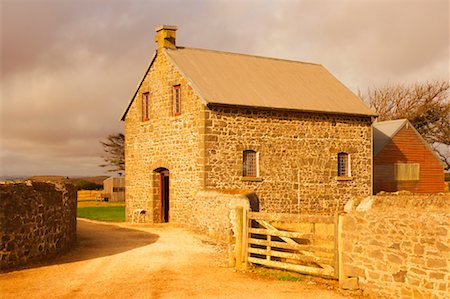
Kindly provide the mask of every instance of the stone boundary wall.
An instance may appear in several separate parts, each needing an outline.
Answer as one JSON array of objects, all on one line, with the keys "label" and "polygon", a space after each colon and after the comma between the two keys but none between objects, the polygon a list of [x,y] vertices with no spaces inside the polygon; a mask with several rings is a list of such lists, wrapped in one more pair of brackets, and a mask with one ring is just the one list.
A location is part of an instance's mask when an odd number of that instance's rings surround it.
[{"label": "stone boundary wall", "polygon": [[196,193],[191,207],[192,215],[186,225],[193,229],[206,234],[214,239],[230,243],[231,232],[234,212],[234,208],[238,206],[242,206],[248,210],[250,205],[249,197],[253,199],[253,194],[240,191],[204,190]]},{"label": "stone boundary wall", "polygon": [[27,181],[18,183],[10,183],[6,182],[0,183],[0,271],[10,270],[33,262],[46,260],[70,248],[76,240],[76,219],[77,197],[76,189],[72,184],[64,182],[36,182]]},{"label": "stone boundary wall", "polygon": [[346,206],[347,213],[343,218],[343,276],[358,278],[359,287],[367,294],[377,298],[449,298],[450,288],[450,250],[449,246],[450,232],[450,195],[439,194],[431,195],[421,195],[403,194],[391,194],[372,196],[365,199],[355,208],[351,202]]}]

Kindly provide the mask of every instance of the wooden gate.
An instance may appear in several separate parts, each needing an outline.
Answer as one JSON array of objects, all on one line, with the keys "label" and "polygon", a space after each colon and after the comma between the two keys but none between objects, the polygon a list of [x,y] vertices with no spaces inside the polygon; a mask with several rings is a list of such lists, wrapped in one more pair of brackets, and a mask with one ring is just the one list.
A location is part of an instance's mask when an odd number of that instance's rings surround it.
[{"label": "wooden gate", "polygon": [[244,254],[244,263],[248,262],[256,264],[308,274],[331,278],[338,278],[339,265],[338,256],[338,216],[307,215],[299,214],[264,213],[243,211],[243,241],[242,247]]}]

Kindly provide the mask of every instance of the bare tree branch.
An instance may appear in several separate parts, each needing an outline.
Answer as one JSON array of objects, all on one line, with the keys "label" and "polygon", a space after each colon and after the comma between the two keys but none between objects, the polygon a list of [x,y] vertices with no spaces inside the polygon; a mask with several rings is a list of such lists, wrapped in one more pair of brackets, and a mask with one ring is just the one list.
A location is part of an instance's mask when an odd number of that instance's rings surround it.
[{"label": "bare tree branch", "polygon": [[378,114],[380,121],[404,118],[408,119],[416,129],[434,149],[446,166],[446,170],[450,170],[450,153],[446,150],[450,145],[450,104],[449,95],[450,85],[448,81],[432,81],[424,83],[418,83],[411,85],[389,85],[379,88],[369,88],[365,95],[360,92],[360,96],[370,106],[372,110]]}]

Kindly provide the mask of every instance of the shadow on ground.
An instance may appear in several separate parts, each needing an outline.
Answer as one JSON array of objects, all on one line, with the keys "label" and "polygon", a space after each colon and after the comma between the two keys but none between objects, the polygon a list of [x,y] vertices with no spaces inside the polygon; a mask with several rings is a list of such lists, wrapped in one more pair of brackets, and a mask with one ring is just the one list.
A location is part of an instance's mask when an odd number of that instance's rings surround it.
[{"label": "shadow on ground", "polygon": [[27,265],[19,268],[3,271],[3,273],[18,270],[30,268],[35,268],[44,266],[68,263],[86,260],[113,255],[155,243],[159,237],[158,235],[142,231],[119,227],[115,225],[92,222],[78,219],[77,224],[77,242],[69,251],[59,254],[47,261],[42,261]]}]

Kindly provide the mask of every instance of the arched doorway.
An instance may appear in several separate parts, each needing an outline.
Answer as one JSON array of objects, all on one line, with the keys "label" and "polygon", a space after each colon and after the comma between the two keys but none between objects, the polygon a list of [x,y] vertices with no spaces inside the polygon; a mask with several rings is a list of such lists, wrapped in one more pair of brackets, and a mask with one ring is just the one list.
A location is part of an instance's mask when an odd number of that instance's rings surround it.
[{"label": "arched doorway", "polygon": [[165,168],[158,168],[154,170],[157,174],[160,177],[156,178],[158,179],[159,187],[159,195],[160,217],[160,221],[163,223],[169,222],[170,216],[170,209],[169,196],[170,192],[169,187],[169,170]]}]

